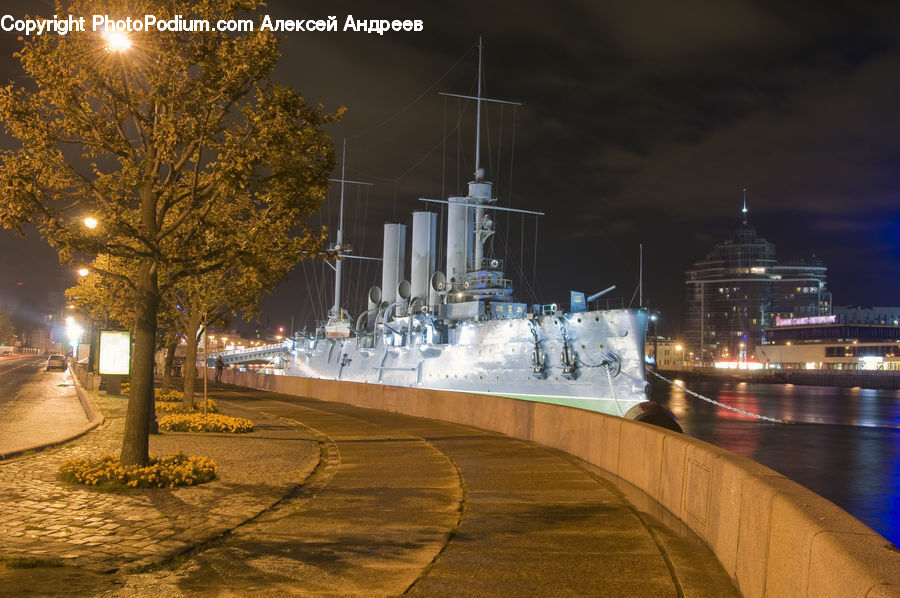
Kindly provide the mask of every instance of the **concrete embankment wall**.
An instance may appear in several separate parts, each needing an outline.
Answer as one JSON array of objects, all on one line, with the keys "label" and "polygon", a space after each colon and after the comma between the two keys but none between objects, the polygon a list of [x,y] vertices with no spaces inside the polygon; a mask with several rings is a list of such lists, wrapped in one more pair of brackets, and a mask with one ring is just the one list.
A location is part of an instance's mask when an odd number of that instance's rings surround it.
[{"label": "concrete embankment wall", "polygon": [[834,504],[760,464],[698,440],[641,423],[568,407],[480,395],[228,371],[224,372],[223,382],[468,425],[557,448],[621,477],[656,500],[707,542],[745,596],[875,597],[900,596],[900,554],[889,542]]}]

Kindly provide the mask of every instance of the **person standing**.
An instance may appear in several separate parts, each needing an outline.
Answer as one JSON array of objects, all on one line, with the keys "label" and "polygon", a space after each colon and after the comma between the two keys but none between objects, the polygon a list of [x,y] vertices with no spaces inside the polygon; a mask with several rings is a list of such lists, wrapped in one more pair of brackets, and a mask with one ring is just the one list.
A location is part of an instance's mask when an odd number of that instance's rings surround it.
[{"label": "person standing", "polygon": [[215,377],[215,382],[220,383],[221,381],[222,373],[224,369],[224,362],[221,356],[216,356],[215,367],[216,372]]}]

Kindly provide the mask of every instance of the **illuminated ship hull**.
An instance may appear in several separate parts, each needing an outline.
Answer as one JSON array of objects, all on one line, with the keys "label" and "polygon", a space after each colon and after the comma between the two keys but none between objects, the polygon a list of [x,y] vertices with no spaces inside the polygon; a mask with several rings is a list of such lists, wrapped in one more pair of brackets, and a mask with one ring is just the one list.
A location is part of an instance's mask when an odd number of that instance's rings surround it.
[{"label": "illuminated ship hull", "polygon": [[281,363],[286,375],[507,396],[568,405],[620,416],[647,399],[644,371],[644,333],[646,329],[646,313],[638,310],[607,310],[570,313],[563,312],[459,322],[447,343],[434,343],[436,325],[423,313],[403,318],[407,325],[402,327],[399,317],[388,325],[387,334],[361,335],[346,339],[334,339],[323,336],[294,340],[290,358]]}]

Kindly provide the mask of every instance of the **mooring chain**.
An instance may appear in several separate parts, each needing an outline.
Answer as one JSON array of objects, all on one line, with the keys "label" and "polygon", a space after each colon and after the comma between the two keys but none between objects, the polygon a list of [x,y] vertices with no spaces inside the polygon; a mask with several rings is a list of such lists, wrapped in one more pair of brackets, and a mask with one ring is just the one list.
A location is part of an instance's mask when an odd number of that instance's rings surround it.
[{"label": "mooring chain", "polygon": [[624,418],[624,414],[621,407],[616,395],[613,384],[611,370],[610,365],[608,362],[604,364],[606,371],[608,379],[610,390],[620,416]]},{"label": "mooring chain", "polygon": [[[731,411],[736,412],[751,417],[770,422],[784,424],[794,424],[795,422],[765,416],[753,413],[722,403],[699,394],[687,388],[679,386],[682,390],[691,395],[702,400]],[[669,380],[656,372],[649,369],[647,371],[662,380],[674,386],[678,386],[673,381]]]}]

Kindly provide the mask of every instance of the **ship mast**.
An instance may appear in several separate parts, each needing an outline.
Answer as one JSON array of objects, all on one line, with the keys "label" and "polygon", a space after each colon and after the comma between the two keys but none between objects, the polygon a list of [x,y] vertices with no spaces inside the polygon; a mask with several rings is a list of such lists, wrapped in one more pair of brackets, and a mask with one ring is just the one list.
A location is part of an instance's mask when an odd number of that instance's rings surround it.
[{"label": "ship mast", "polygon": [[335,262],[335,274],[334,305],[332,309],[332,314],[340,319],[341,315],[341,293],[342,271],[342,262],[340,253],[343,243],[343,215],[345,191],[346,143],[346,138],[343,141],[341,170],[340,191],[339,224],[336,235],[336,242],[337,252]]},{"label": "ship mast", "polygon": [[341,182],[339,217],[339,222],[334,245],[331,249],[334,251],[335,261],[334,266],[327,261],[325,262],[335,270],[334,304],[329,313],[328,323],[330,324],[344,319],[341,304],[342,260],[348,258],[376,260],[380,261],[380,258],[375,258],[349,255],[351,250],[343,246],[343,218],[345,194],[345,184],[373,185],[365,182],[346,180],[345,174],[346,164],[346,139],[344,139],[342,152],[341,175],[340,179],[328,179],[333,182]]},{"label": "ship mast", "polygon": [[477,78],[477,105],[476,128],[475,155],[475,181],[483,180],[484,173],[480,166],[480,144],[481,126],[482,88],[483,48],[483,39],[479,35],[478,46],[478,56],[479,60]]},{"label": "ship mast", "polygon": [[[497,201],[492,192],[492,183],[485,179],[485,173],[480,160],[482,103],[487,102],[520,106],[520,103],[483,97],[483,40],[479,36],[478,45],[478,69],[477,92],[476,96],[446,93],[440,95],[476,101],[475,177],[468,185],[468,195],[459,197],[450,197],[449,201],[420,199],[427,202],[448,204],[447,245],[447,264],[446,275],[451,288],[459,299],[471,293],[463,291],[469,288],[471,274],[483,269],[484,244],[494,233],[492,220],[486,215],[486,209],[534,214],[543,213],[490,206]],[[511,289],[503,292],[508,295]]]}]

